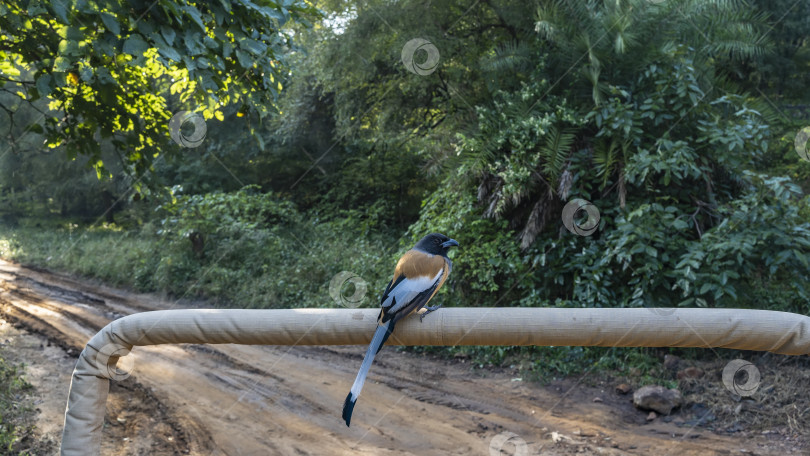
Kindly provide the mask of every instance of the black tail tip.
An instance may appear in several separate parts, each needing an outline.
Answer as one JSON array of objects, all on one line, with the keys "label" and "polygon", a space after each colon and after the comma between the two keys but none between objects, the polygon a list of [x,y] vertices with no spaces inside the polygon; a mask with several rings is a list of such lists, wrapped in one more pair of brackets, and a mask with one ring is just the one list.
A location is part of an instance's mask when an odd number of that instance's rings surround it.
[{"label": "black tail tip", "polygon": [[343,409],[342,416],[348,428],[350,425],[351,418],[353,411],[354,407],[357,399],[352,400],[352,393],[350,392],[345,400]]}]

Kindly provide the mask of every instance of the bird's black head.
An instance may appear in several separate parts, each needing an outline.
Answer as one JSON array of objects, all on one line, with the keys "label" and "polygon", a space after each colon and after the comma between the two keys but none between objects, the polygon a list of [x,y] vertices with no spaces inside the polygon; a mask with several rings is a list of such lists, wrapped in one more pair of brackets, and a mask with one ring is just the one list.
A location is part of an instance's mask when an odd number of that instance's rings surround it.
[{"label": "bird's black head", "polygon": [[438,255],[447,256],[450,247],[459,245],[457,241],[453,240],[442,234],[436,233],[431,233],[422,238],[416,245],[415,248],[431,254]]}]

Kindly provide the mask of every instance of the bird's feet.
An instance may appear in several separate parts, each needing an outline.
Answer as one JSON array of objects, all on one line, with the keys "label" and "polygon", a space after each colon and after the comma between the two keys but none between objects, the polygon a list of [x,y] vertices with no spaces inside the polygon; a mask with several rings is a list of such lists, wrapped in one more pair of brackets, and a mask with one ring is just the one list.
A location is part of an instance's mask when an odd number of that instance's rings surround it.
[{"label": "bird's feet", "polygon": [[441,307],[441,303],[440,305],[432,306],[427,306],[421,309],[417,312],[420,316],[420,322],[422,322],[425,316],[432,312],[433,312],[437,310]]}]

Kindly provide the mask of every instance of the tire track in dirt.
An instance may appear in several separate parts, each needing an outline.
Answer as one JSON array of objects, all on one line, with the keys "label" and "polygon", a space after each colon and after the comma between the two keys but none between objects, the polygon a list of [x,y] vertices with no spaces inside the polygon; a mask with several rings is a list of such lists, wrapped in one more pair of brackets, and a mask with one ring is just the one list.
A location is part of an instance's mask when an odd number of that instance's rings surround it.
[{"label": "tire track in dirt", "polygon": [[[685,436],[689,430],[664,423],[640,427],[627,417],[638,415],[624,399],[602,392],[605,403],[592,403],[597,388],[562,383],[560,392],[531,383],[513,381],[507,374],[470,373],[468,365],[386,349],[376,361],[356,410],[352,428],[346,428],[340,418],[342,402],[361,361],[364,347],[287,347],[224,345],[137,346],[132,352],[134,369],[130,379],[112,384],[105,429],[103,454],[310,455],[489,454],[489,442],[502,431],[513,432],[525,440],[532,454],[662,454],[668,451],[682,455],[726,454],[744,447],[757,454],[785,454],[785,450],[769,451],[759,442],[748,442],[703,431],[693,432],[685,439],[672,438],[673,433]],[[31,269],[0,261],[0,314],[76,355],[93,333],[113,319],[135,312],[187,307],[151,296],[133,294],[39,269]],[[552,430],[571,437],[551,442]]]}]

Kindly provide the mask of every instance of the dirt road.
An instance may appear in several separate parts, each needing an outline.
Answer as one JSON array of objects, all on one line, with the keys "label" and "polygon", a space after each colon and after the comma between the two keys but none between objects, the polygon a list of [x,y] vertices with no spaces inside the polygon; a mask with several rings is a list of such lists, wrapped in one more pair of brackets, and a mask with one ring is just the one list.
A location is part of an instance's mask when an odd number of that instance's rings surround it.
[{"label": "dirt road", "polygon": [[[758,433],[723,435],[658,419],[648,423],[645,414],[633,408],[627,396],[619,396],[611,387],[585,386],[575,379],[543,386],[514,378],[509,372],[473,372],[463,360],[452,362],[385,349],[375,362],[349,429],[340,419],[342,403],[361,362],[364,346],[290,347],[218,345],[179,345],[135,348],[126,363],[132,374],[127,380],[112,384],[107,408],[102,455],[355,455],[396,455],[595,454],[612,455],[801,454],[803,443]],[[59,439],[72,366],[87,340],[111,320],[135,312],[182,307],[173,302],[148,295],[139,295],[77,280],[62,275],[25,268],[0,260],[0,318],[16,326],[0,321],[0,341],[28,365],[28,376],[40,395],[38,425],[45,439]]]}]

